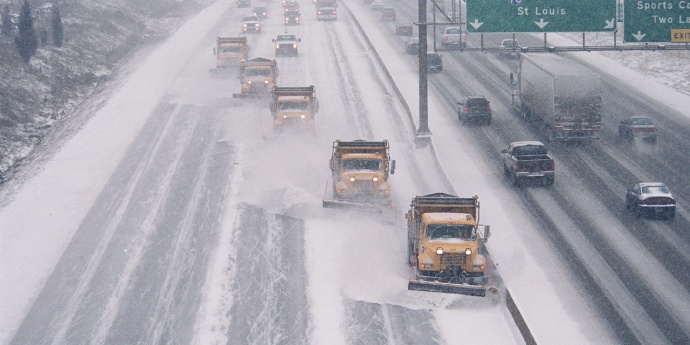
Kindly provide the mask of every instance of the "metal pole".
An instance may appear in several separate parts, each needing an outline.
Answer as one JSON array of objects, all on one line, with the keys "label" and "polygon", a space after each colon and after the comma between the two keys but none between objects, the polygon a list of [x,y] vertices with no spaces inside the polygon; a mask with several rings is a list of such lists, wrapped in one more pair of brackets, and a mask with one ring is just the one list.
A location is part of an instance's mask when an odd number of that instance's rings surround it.
[{"label": "metal pole", "polygon": [[427,11],[427,7],[426,0],[418,0],[418,22],[420,23],[418,32],[419,34],[419,50],[418,54],[419,60],[419,126],[417,132],[417,137],[429,136],[431,134],[428,126],[428,103],[427,74],[427,21],[426,17]]}]

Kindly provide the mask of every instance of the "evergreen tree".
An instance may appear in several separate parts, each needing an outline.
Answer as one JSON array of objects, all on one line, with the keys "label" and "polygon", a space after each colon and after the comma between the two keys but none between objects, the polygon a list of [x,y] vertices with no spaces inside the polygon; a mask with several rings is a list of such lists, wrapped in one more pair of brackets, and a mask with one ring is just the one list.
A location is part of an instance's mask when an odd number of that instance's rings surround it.
[{"label": "evergreen tree", "polygon": [[52,7],[52,32],[53,42],[56,47],[61,47],[63,43],[64,33],[60,12],[57,0],[55,0]]},{"label": "evergreen tree", "polygon": [[11,21],[10,10],[9,4],[5,4],[3,7],[1,19],[2,22],[0,28],[1,33],[3,36],[10,37],[12,33],[13,25]]},{"label": "evergreen tree", "polygon": [[15,42],[20,55],[27,63],[29,62],[31,57],[36,53],[38,46],[38,41],[33,24],[32,12],[28,0],[25,0],[22,6],[18,24],[19,36],[15,37]]}]

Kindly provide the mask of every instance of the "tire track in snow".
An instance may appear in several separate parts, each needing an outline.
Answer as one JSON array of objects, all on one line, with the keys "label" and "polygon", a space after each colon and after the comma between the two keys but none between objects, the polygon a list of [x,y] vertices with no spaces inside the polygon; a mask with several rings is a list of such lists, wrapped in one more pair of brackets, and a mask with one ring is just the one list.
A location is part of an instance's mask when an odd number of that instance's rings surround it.
[{"label": "tire track in snow", "polygon": [[266,213],[263,209],[248,205],[240,205],[237,220],[235,224],[237,257],[233,291],[233,304],[229,312],[231,320],[227,335],[229,344],[237,343],[250,344],[307,344],[311,325],[306,289],[308,277],[304,265],[304,225],[302,220],[290,217]]}]

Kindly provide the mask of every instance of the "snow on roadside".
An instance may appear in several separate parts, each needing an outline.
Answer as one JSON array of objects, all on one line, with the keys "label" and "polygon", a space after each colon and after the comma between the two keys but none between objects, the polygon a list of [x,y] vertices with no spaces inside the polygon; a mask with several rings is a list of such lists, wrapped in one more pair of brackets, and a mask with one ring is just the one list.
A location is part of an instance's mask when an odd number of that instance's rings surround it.
[{"label": "snow on roadside", "polygon": [[139,131],[158,102],[195,50],[198,43],[231,5],[222,1],[208,7],[181,27],[174,35],[157,49],[110,100],[45,166],[41,172],[19,190],[13,203],[0,210],[0,308],[0,343],[8,343],[50,274],[88,210],[95,200],[130,143]]}]

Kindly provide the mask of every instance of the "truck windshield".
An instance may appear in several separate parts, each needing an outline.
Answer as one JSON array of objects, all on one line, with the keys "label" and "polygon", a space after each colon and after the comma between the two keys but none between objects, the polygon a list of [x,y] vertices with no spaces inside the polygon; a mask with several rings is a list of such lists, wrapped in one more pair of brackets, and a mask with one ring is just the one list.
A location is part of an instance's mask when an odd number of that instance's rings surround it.
[{"label": "truck windshield", "polygon": [[468,240],[474,240],[476,237],[474,226],[461,224],[428,224],[426,230],[426,236],[427,240],[450,239],[455,239],[467,241]]},{"label": "truck windshield", "polygon": [[282,111],[306,111],[308,106],[308,102],[303,100],[293,100],[289,101],[285,101],[279,102],[278,110]]},{"label": "truck windshield", "polygon": [[376,171],[381,171],[382,164],[382,160],[372,159],[343,159],[343,171],[355,171],[359,170]]},{"label": "truck windshield", "polygon": [[221,47],[220,52],[221,54],[234,53],[240,53],[241,51],[241,47],[239,46],[223,46],[225,47]]},{"label": "truck windshield", "polygon": [[267,77],[271,75],[271,70],[267,68],[254,68],[250,69],[246,69],[245,73],[247,77],[258,77],[263,76]]},{"label": "truck windshield", "polygon": [[544,146],[534,145],[526,145],[524,146],[518,146],[513,149],[513,153],[515,156],[536,155],[543,155],[547,154],[546,148]]}]

